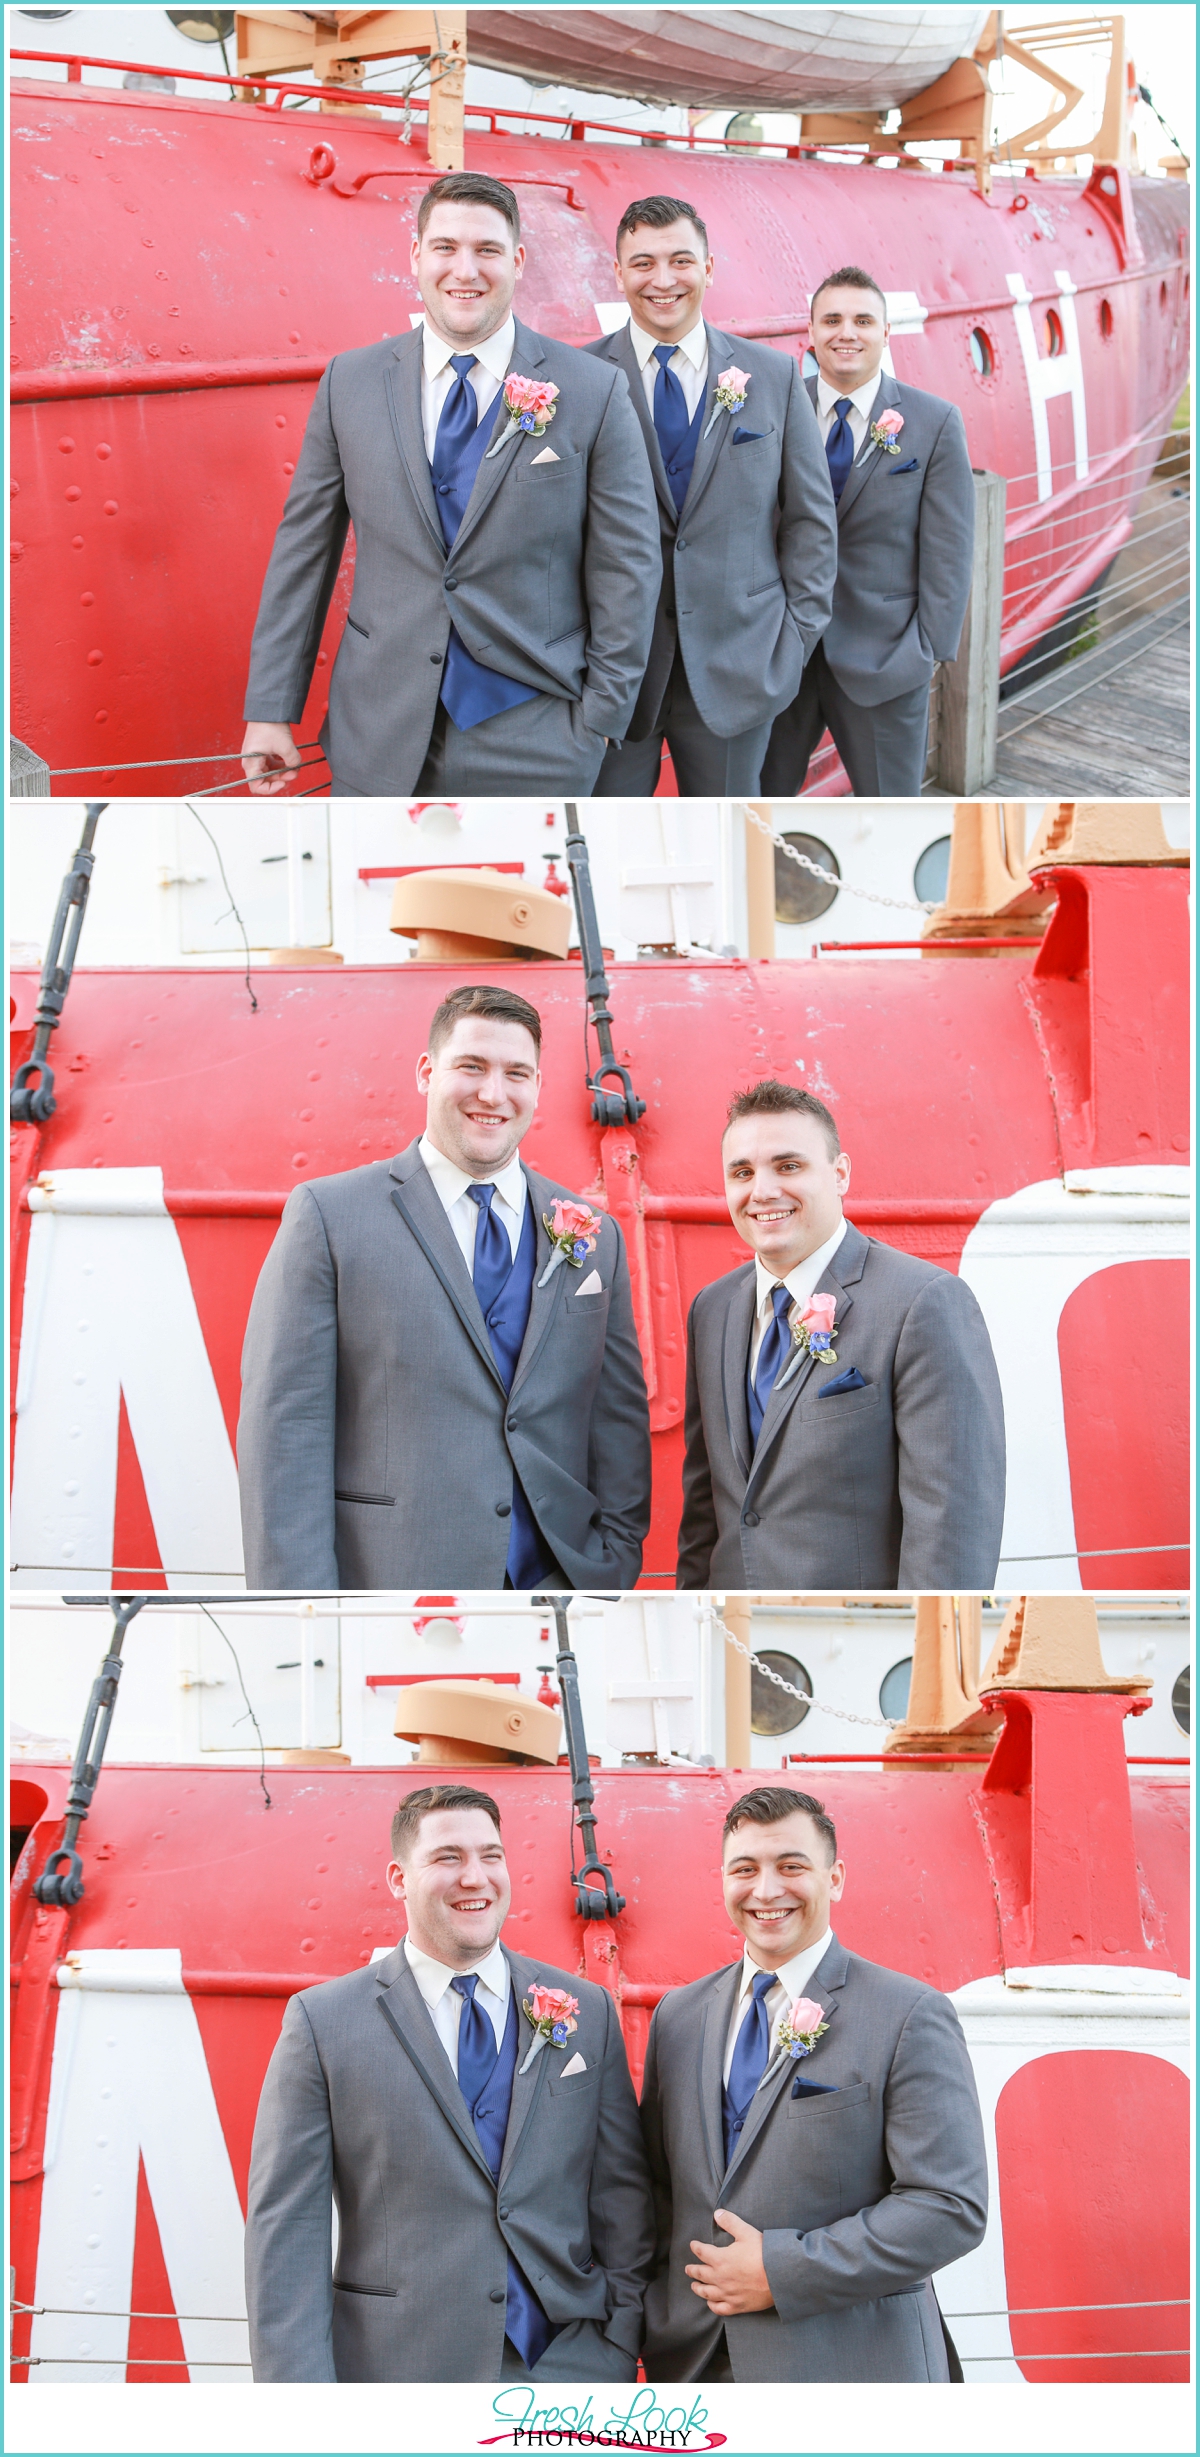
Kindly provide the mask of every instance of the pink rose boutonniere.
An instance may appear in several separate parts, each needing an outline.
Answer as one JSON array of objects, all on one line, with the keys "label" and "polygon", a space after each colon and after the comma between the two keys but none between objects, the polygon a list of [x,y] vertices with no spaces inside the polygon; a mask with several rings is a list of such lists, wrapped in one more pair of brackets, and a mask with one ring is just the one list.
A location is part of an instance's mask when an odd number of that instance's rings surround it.
[{"label": "pink rose boutonniere", "polygon": [[817,2041],[830,2028],[821,2007],[812,2000],[798,1999],[789,2006],[778,2027],[774,2054],[759,2086],[763,2087],[786,2065],[810,2054]]},{"label": "pink rose boutonniere", "polygon": [[837,1356],[832,1341],[837,1300],[833,1294],[822,1292],[813,1296],[792,1325],[792,1340],[801,1353],[811,1355],[816,1363],[836,1364]]},{"label": "pink rose boutonniere", "polygon": [[510,422],[485,457],[490,458],[517,435],[526,434],[540,438],[555,415],[559,388],[552,383],[540,383],[518,374],[511,374],[503,386],[503,400]]},{"label": "pink rose boutonniere", "polygon": [[547,1988],[539,1984],[532,1987],[528,1996],[523,2001],[523,2009],[534,2030],[535,2036],[519,2070],[522,2076],[543,2047],[549,2043],[560,2049],[577,2027],[576,2016],[580,2002],[564,1990]]},{"label": "pink rose boutonniere", "polygon": [[880,416],[869,428],[870,440],[882,449],[893,455],[898,455],[901,449],[897,438],[905,422],[902,414],[893,408],[883,410]]},{"label": "pink rose boutonniere", "polygon": [[749,374],[731,365],[717,379],[714,407],[701,439],[706,437],[722,412],[734,415],[744,407],[748,388],[751,378]]},{"label": "pink rose boutonniere", "polygon": [[565,1261],[577,1270],[595,1247],[601,1223],[600,1215],[583,1204],[555,1198],[549,1215],[543,1215],[543,1222],[552,1243],[551,1256],[538,1282],[539,1287],[544,1286],[555,1269]]}]

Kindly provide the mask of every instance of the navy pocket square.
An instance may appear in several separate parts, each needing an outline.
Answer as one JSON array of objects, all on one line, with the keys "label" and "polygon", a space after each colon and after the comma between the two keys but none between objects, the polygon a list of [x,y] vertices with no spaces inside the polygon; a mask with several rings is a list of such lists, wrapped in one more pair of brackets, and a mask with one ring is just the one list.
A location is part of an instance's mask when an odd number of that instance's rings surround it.
[{"label": "navy pocket square", "polygon": [[838,1395],[867,1387],[865,1379],[856,1368],[851,1368],[832,1381],[823,1385],[818,1394],[820,1398],[832,1395]]},{"label": "navy pocket square", "polygon": [[921,465],[918,459],[914,458],[894,466],[892,474],[904,474],[918,469]]},{"label": "navy pocket square", "polygon": [[732,439],[733,445],[751,441],[764,439],[761,432],[748,430],[738,427],[734,432]]},{"label": "navy pocket square", "polygon": [[795,2099],[806,2096],[836,2094],[836,2086],[815,2084],[797,2076],[792,2086],[791,2097]]}]

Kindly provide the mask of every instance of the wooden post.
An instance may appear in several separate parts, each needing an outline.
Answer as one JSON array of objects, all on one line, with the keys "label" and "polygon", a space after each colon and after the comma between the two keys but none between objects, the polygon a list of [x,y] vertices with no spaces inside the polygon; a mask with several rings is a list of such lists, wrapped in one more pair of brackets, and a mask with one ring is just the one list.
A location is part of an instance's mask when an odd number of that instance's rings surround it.
[{"label": "wooden post", "polygon": [[431,74],[428,125],[428,148],[431,167],[442,173],[464,168],[463,92],[467,50],[467,23],[465,9],[435,10],[434,23],[440,40],[441,60],[431,54]]},{"label": "wooden post", "polygon": [[966,796],[977,794],[995,774],[1000,675],[1001,609],[1003,592],[1006,479],[995,473],[975,470],[976,521],[971,594],[958,657],[940,668],[940,706],[938,782],[943,791]]},{"label": "wooden post", "polygon": [[[749,1660],[730,1644],[727,1637],[725,1650],[725,1764],[734,1770],[749,1770],[751,1766],[751,1666]],[[726,1597],[722,1617],[729,1631],[746,1647],[750,1646],[751,1609],[749,1599],[743,1596]]]},{"label": "wooden post", "polygon": [[757,812],[770,825],[774,825],[772,806],[768,803],[746,804],[744,819],[747,922],[747,953],[750,960],[770,958],[775,954],[775,917],[776,913],[775,850],[773,843],[755,824],[751,813]]}]

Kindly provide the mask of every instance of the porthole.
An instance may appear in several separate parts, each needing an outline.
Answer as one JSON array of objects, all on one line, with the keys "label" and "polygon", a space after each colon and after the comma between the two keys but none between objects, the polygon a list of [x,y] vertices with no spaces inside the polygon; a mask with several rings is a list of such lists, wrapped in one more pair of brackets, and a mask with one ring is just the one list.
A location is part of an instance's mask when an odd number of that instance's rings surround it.
[{"label": "porthole", "polygon": [[762,121],[754,111],[743,111],[731,118],[724,131],[724,139],[727,144],[732,144],[741,155],[763,148],[764,134]]},{"label": "porthole", "polygon": [[[787,857],[780,848],[775,848],[775,901],[777,922],[799,924],[812,922],[826,913],[836,900],[838,888],[816,878]],[[836,856],[828,845],[813,835],[803,831],[786,831],[785,841],[810,860],[840,878],[840,868]]]},{"label": "porthole", "polygon": [[993,374],[995,363],[993,348],[989,338],[983,328],[977,326],[970,331],[969,340],[970,353],[975,372],[985,379]]},{"label": "porthole", "polygon": [[1107,340],[1111,338],[1114,330],[1114,321],[1112,309],[1109,301],[1105,299],[1100,302],[1099,317],[1099,324],[1102,337]]},{"label": "porthole", "polygon": [[932,841],[920,856],[915,867],[913,881],[915,895],[920,902],[943,903],[947,895],[951,840],[948,834]]},{"label": "porthole", "polygon": [[885,1675],[879,1689],[879,1705],[881,1714],[888,1720],[902,1721],[907,1712],[912,1672],[912,1657],[907,1657],[896,1663]]},{"label": "porthole", "polygon": [[235,12],[201,7],[197,8],[168,9],[165,13],[172,24],[186,39],[205,44],[226,41],[234,30]]},{"label": "porthole", "polygon": [[1057,311],[1052,309],[1046,313],[1043,330],[1045,355],[1053,360],[1064,352],[1064,335],[1062,323]]},{"label": "porthole", "polygon": [[[804,1721],[809,1711],[809,1706],[780,1688],[756,1667],[751,1667],[751,1729],[756,1735],[777,1736],[793,1731]],[[756,1648],[760,1661],[807,1698],[812,1697],[812,1683],[806,1668],[790,1654],[772,1649]]]},{"label": "porthole", "polygon": [[1185,1736],[1190,1736],[1190,1665],[1186,1665],[1178,1676],[1173,1686],[1171,1700],[1172,1712],[1177,1726]]}]

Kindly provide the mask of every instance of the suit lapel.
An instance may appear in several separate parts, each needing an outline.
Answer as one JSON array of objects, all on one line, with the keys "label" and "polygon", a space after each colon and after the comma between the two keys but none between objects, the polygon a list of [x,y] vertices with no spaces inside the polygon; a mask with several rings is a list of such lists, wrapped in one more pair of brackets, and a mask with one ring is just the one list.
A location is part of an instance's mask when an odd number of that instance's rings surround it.
[{"label": "suit lapel", "polygon": [[[853,464],[837,508],[839,524],[886,456],[868,437]],[[872,408],[872,423],[882,408],[898,406],[899,390],[895,380],[884,372]]]},{"label": "suit lapel", "polygon": [[550,2059],[559,2053],[548,2044],[541,2048],[524,2074],[520,2071],[536,2033],[523,2009],[523,2001],[539,1978],[538,1966],[523,1959],[518,1961],[506,1953],[511,1981],[518,2004],[518,2036],[516,2065],[498,2183],[502,2182],[516,2157],[545,2082]]},{"label": "suit lapel", "polygon": [[551,1326],[564,1304],[571,1265],[565,1262],[558,1265],[544,1286],[538,1286],[552,1251],[549,1235],[544,1224],[544,1215],[555,1193],[549,1182],[526,1171],[528,1198],[534,1210],[537,1226],[534,1286],[526,1329],[510,1393],[512,1399],[531,1371]]},{"label": "suit lapel", "polygon": [[[785,2062],[770,2080],[760,2085],[742,2130],[734,2156],[722,2183],[723,2192],[753,2143],[764,2129],[773,2110],[796,2077],[797,2070],[804,2072],[808,2060]],[[838,1991],[844,1979],[847,1962],[846,1955],[835,1936],[803,1993],[808,2000],[819,2005],[826,2020],[831,2023],[838,2009]]]},{"label": "suit lapel", "polygon": [[497,1383],[503,1388],[469,1271],[443,1209],[415,1145],[391,1163],[391,1201],[405,1220],[450,1299],[471,1340]]},{"label": "suit lapel", "polygon": [[419,510],[439,550],[446,552],[432,487],[429,462],[425,450],[422,414],[422,371],[423,327],[419,326],[395,345],[393,364],[387,368],[385,380],[389,411],[400,456]]},{"label": "suit lapel", "polygon": [[614,339],[617,345],[609,354],[626,375],[634,407],[643,431],[657,494],[673,527],[679,517],[667,478],[660,445],[651,410],[646,399],[643,377],[631,336],[631,320]]},{"label": "suit lapel", "polygon": [[376,2001],[388,2026],[418,2072],[463,2145],[491,2183],[491,2173],[443,2047],[401,1945],[378,1969],[380,1993]]},{"label": "suit lapel", "polygon": [[[476,476],[464,516],[448,558],[451,563],[481,519],[490,502],[518,458],[553,445],[553,420],[542,440],[521,434],[489,458],[493,445],[509,426],[509,414],[503,402],[503,386],[496,400],[492,432]],[[539,337],[517,321],[516,339],[508,373],[537,377],[546,362]]]},{"label": "suit lapel", "polygon": [[[790,1360],[771,1392],[754,1456],[751,1478],[757,1473],[801,1392],[817,1368],[811,1353],[797,1354],[798,1360]],[[845,1282],[860,1277],[868,1242],[848,1224],[842,1243],[821,1276],[814,1293],[832,1293],[837,1299],[834,1323],[835,1345],[855,1300]]]},{"label": "suit lapel", "polygon": [[731,413],[722,409],[713,421],[718,377],[731,362],[734,346],[730,338],[706,325],[708,344],[708,374],[701,432],[691,477],[680,518],[681,525],[685,525],[698,504],[710,481],[721,453],[729,449],[729,435],[735,422]]},{"label": "suit lapel", "polygon": [[748,1480],[752,1472],[753,1448],[750,1438],[746,1393],[746,1380],[751,1332],[755,1307],[756,1278],[755,1267],[751,1264],[731,1294],[726,1315],[722,1363],[723,1394],[727,1428],[732,1449],[740,1471]]},{"label": "suit lapel", "polygon": [[698,2090],[703,2134],[715,2185],[719,2188],[725,2172],[723,2098],[723,2069],[730,2025],[739,1988],[743,1962],[740,1956],[738,1962],[719,1975],[707,1994],[697,2052],[698,2064]]}]

